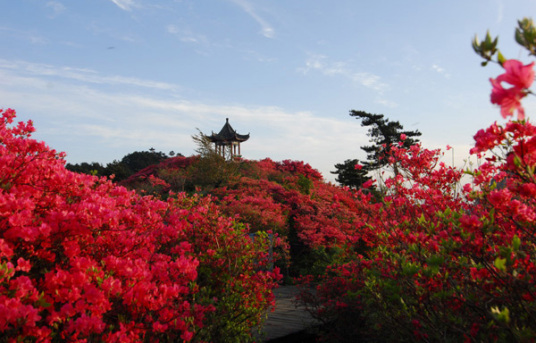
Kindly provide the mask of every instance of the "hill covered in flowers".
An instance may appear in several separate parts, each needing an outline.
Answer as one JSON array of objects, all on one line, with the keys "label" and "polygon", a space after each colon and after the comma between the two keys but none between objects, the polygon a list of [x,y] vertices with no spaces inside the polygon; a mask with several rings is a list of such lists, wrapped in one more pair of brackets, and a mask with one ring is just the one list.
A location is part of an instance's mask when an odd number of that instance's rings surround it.
[{"label": "hill covered in flowers", "polygon": [[[292,277],[310,273],[321,273],[329,262],[343,252],[342,247],[349,243],[365,248],[370,237],[362,222],[358,203],[350,190],[324,181],[321,174],[307,163],[288,160],[277,162],[267,159],[256,161],[243,160],[227,161],[216,155],[187,157],[177,156],[142,170],[120,184],[136,190],[142,194],[151,194],[165,198],[171,193],[184,191],[194,193],[200,193],[210,197],[218,206],[222,212],[246,225],[249,233],[265,232],[273,237],[274,259],[285,276]],[[369,194],[366,201],[372,201],[373,197]]]}]

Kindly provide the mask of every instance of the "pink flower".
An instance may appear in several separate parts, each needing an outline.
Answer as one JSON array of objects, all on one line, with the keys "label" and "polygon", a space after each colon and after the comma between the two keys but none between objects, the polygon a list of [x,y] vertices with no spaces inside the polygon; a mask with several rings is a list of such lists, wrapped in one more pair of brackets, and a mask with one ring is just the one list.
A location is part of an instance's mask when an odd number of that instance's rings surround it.
[{"label": "pink flower", "polygon": [[366,181],[366,182],[362,184],[362,188],[369,188],[374,184],[375,180],[370,180]]},{"label": "pink flower", "polygon": [[497,82],[506,82],[512,85],[517,88],[522,89],[526,89],[530,87],[534,80],[535,74],[533,67],[535,62],[524,66],[520,61],[516,60],[508,60],[503,63],[503,66],[506,71],[505,73],[497,77]]},{"label": "pink flower", "polygon": [[406,134],[402,133],[400,136],[400,140],[406,140],[407,136]]},{"label": "pink flower", "polygon": [[524,120],[524,109],[521,104],[520,100],[525,96],[525,94],[522,89],[514,87],[507,89],[503,88],[500,82],[496,79],[490,79],[492,85],[491,102],[494,104],[500,105],[501,109],[501,113],[502,117],[506,119],[508,117],[514,115],[515,111],[517,111],[519,120]]},{"label": "pink flower", "polygon": [[[524,120],[524,110],[521,104],[520,100],[527,95],[526,91],[532,84],[535,76],[533,67],[535,62],[524,66],[520,61],[514,60],[508,60],[503,63],[503,66],[506,72],[500,75],[495,79],[490,79],[492,85],[491,102],[501,106],[501,115],[505,118],[513,115],[517,110],[518,120]],[[502,82],[510,83],[513,87],[507,89],[502,86]]]},{"label": "pink flower", "polygon": [[353,167],[357,170],[361,170],[363,167],[361,164],[357,164]]}]

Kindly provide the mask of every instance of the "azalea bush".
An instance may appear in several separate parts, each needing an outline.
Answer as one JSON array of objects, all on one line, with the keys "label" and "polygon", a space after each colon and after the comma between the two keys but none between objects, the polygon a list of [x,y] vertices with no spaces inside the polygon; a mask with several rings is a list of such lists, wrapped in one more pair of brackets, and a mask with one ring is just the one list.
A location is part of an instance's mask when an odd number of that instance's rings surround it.
[{"label": "azalea bush", "polygon": [[212,308],[199,328],[193,340],[200,342],[247,342],[253,340],[253,335],[265,318],[267,311],[273,308],[275,301],[272,289],[276,288],[281,276],[278,268],[271,268],[270,246],[271,242],[268,236],[260,233],[253,238],[248,235],[245,226],[232,218],[224,216],[217,205],[209,197],[189,196],[183,193],[167,200],[175,207],[180,208],[180,212],[166,217],[165,221],[184,227],[194,254],[199,262],[194,288],[197,292],[194,297],[194,303],[199,306]]},{"label": "azalea bush", "polygon": [[[417,144],[408,149],[393,147],[388,161],[399,166],[400,173],[385,181],[386,192],[381,203],[373,203],[362,191],[356,194],[362,214],[362,227],[370,229],[374,236],[366,240],[370,249],[354,254],[352,261],[332,264],[321,278],[305,277],[302,283],[303,290],[300,299],[318,319],[323,321],[328,332],[326,337],[338,342],[362,340],[382,342],[394,341],[457,342],[507,341],[536,341],[536,238],[535,234],[536,220],[536,127],[526,120],[521,100],[532,92],[528,89],[534,81],[534,63],[526,64],[516,60],[507,60],[496,50],[497,41],[488,36],[484,42],[474,41],[475,50],[489,63],[497,55],[497,63],[504,68],[504,73],[491,80],[492,87],[491,102],[500,106],[502,117],[508,120],[505,124],[495,123],[475,135],[475,147],[470,151],[484,161],[477,169],[465,171],[472,176],[472,182],[460,187],[462,171],[439,163],[441,152],[428,150]],[[535,31],[532,21],[525,19],[520,24],[515,37],[533,54]]]},{"label": "azalea bush", "polygon": [[275,303],[271,291],[280,277],[277,270],[270,271],[262,266],[267,263],[267,240],[250,238],[242,225],[223,215],[209,198],[189,198],[182,194],[170,196],[167,201],[137,194],[106,179],[66,171],[64,156],[30,137],[34,129],[31,122],[14,124],[15,112],[11,109],[0,112],[0,315],[0,341],[38,341],[42,342],[87,341],[129,342],[150,341],[215,341],[222,337],[237,337],[242,341],[252,340],[252,330],[261,323],[264,313]]},{"label": "azalea bush", "polygon": [[281,268],[286,276],[297,276],[310,273],[320,274],[324,272],[325,267],[335,259],[343,258],[346,244],[361,244],[367,236],[358,225],[357,203],[349,191],[323,181],[321,175],[307,164],[299,161],[291,161],[275,162],[269,159],[259,161],[244,161],[243,176],[230,182],[224,187],[212,191],[223,211],[230,215],[238,215],[241,221],[248,224],[251,232],[264,231],[277,235],[275,254],[276,262]]},{"label": "azalea bush", "polygon": [[235,173],[219,186],[208,191],[191,177],[192,171],[202,168],[196,163],[204,157],[174,157],[157,165],[146,168],[122,183],[122,184],[143,194],[151,194],[166,199],[171,191],[180,190],[182,184],[195,189],[200,193],[212,195],[213,199],[224,214],[244,224],[246,230],[250,233],[268,234],[272,239],[272,259],[287,277],[285,281],[292,282],[290,277],[309,273],[322,274],[331,261],[344,259],[347,244],[363,244],[368,234],[356,232],[360,230],[357,201],[347,189],[324,182],[320,173],[308,164],[300,161],[285,160],[281,162],[276,162],[268,158],[258,161],[245,160],[223,161],[231,165]]}]

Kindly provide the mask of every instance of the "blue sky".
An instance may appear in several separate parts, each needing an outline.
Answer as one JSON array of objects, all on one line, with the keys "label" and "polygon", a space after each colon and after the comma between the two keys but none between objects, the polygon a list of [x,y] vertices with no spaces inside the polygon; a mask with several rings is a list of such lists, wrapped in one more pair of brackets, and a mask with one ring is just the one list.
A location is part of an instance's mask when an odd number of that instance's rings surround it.
[{"label": "blue sky", "polygon": [[[0,108],[15,108],[20,120],[32,119],[37,129],[34,137],[67,154],[67,161],[73,163],[96,161],[105,164],[132,152],[152,148],[165,152],[174,151],[189,156],[196,149],[191,137],[198,129],[205,133],[218,132],[227,118],[239,133],[252,135],[242,146],[242,154],[246,159],[303,160],[321,171],[327,180],[333,180],[333,165],[350,158],[366,158],[359,147],[368,143],[365,128],[347,113],[353,109],[382,114],[392,120],[399,120],[406,129],[421,131],[423,145],[430,148],[454,147],[455,164],[461,165],[468,156],[475,132],[496,120],[503,123],[498,109],[489,103],[490,79],[502,72],[498,66],[482,67],[470,44],[474,35],[484,36],[488,29],[499,38],[500,49],[506,57],[530,61],[525,52],[512,40],[517,20],[536,14],[536,1],[506,0],[415,0],[411,1],[311,0],[90,0],[0,0]],[[527,115],[536,109],[534,100],[527,102]]]}]

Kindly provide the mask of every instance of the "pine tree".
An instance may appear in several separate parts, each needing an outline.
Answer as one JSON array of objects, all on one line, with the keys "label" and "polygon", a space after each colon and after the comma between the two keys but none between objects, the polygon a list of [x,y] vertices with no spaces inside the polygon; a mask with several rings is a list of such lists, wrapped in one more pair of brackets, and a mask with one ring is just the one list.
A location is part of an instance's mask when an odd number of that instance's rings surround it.
[{"label": "pine tree", "polygon": [[[362,111],[351,110],[350,115],[362,120],[361,126],[370,127],[367,134],[370,138],[372,145],[362,146],[361,149],[367,153],[367,161],[363,162],[364,170],[369,171],[373,171],[381,168],[388,164],[387,158],[392,146],[401,143],[403,147],[408,148],[420,141],[414,137],[422,136],[418,130],[414,131],[404,131],[402,125],[397,121],[390,121],[381,114],[372,114]],[[399,173],[398,172],[395,165],[395,174]],[[405,135],[405,139],[401,139],[402,135]]]},{"label": "pine tree", "polygon": [[[372,144],[360,147],[367,155],[367,160],[362,162],[363,169],[356,169],[355,165],[360,161],[347,159],[344,163],[335,165],[336,171],[331,172],[338,175],[336,181],[342,185],[358,189],[362,184],[370,179],[368,173],[379,169],[387,165],[388,161],[387,157],[393,145],[401,144],[402,147],[408,148],[420,141],[414,137],[422,136],[418,130],[412,131],[405,131],[402,125],[397,121],[390,121],[381,114],[372,114],[362,111],[351,110],[349,115],[361,120],[361,126],[369,127],[368,135]],[[400,173],[395,163],[394,168],[394,174]]]},{"label": "pine tree", "polygon": [[367,175],[367,171],[362,168],[359,169],[355,166],[359,164],[359,160],[355,159],[349,159],[342,163],[335,165],[336,171],[330,172],[333,174],[337,174],[336,181],[340,184],[351,188],[356,189],[360,188],[362,184],[371,179],[371,177]]}]

